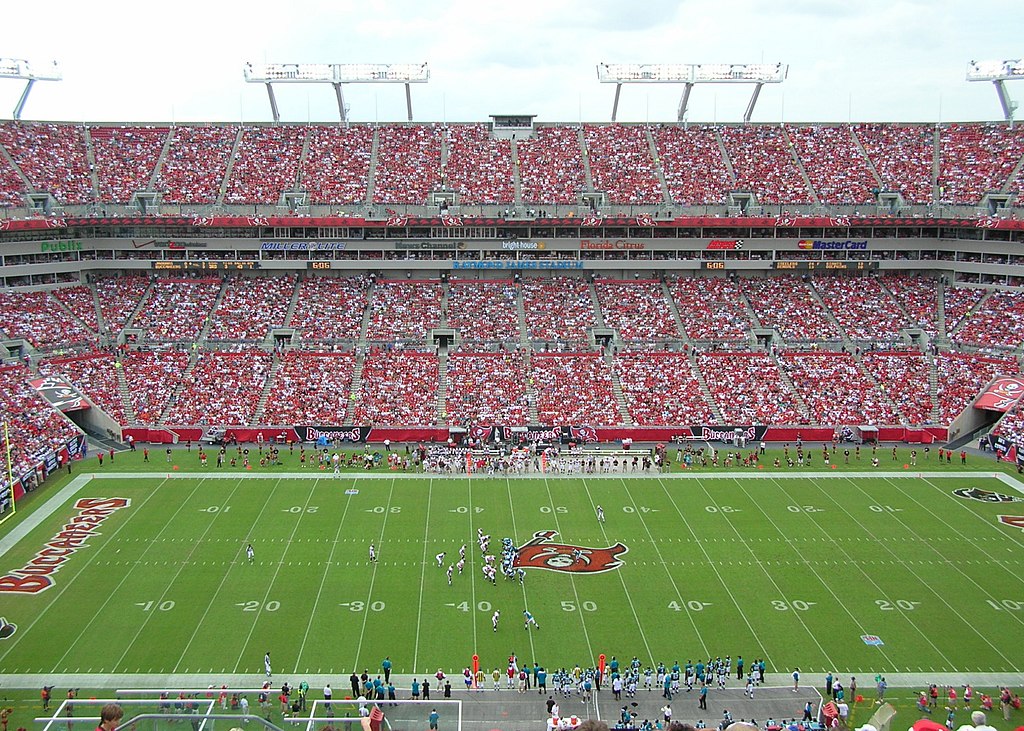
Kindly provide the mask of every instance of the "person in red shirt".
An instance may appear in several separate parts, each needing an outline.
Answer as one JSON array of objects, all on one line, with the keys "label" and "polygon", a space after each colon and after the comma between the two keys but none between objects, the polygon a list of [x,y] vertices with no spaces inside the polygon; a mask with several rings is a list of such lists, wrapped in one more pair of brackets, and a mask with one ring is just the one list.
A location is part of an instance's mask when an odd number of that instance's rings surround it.
[{"label": "person in red shirt", "polygon": [[949,708],[956,708],[958,698],[956,690],[953,686],[949,686],[947,696],[948,704]]},{"label": "person in red shirt", "polygon": [[103,706],[101,710],[100,722],[95,731],[113,731],[119,724],[124,715],[122,708],[117,704],[111,703]]}]

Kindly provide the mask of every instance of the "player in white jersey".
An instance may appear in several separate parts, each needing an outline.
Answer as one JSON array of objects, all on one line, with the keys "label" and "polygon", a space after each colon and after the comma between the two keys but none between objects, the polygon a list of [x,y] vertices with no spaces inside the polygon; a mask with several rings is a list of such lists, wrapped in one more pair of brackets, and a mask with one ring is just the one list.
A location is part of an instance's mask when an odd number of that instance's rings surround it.
[{"label": "player in white jersey", "polygon": [[492,628],[495,633],[497,630],[500,617],[500,610],[495,610],[492,616]]}]

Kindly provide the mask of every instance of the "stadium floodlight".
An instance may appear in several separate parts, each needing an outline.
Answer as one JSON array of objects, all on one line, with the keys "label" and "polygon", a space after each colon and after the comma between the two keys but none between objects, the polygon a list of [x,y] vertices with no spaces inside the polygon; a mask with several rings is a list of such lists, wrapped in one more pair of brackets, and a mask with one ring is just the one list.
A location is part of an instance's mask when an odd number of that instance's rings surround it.
[{"label": "stadium floodlight", "polygon": [[21,115],[29,94],[36,81],[62,81],[62,75],[58,62],[52,61],[50,65],[41,66],[33,66],[28,60],[7,58],[0,58],[0,78],[7,78],[22,79],[28,81],[13,112],[13,117],[16,121],[21,119]]},{"label": "stadium floodlight", "polygon": [[995,87],[1006,120],[1012,125],[1017,104],[1010,99],[1005,87],[1005,81],[1024,79],[1024,59],[1012,59],[1000,61],[969,61],[966,77],[966,81],[991,81]]},{"label": "stadium floodlight", "polygon": [[243,72],[246,81],[250,83],[262,83],[266,85],[274,121],[279,123],[280,117],[272,83],[329,83],[335,88],[341,122],[347,123],[347,114],[342,88],[344,83],[401,83],[405,85],[408,119],[413,120],[410,83],[426,83],[430,77],[428,63],[417,64],[260,64],[246,63]]},{"label": "stadium floodlight", "polygon": [[597,66],[598,79],[602,83],[615,83],[616,87],[611,120],[616,120],[621,88],[624,83],[681,83],[685,85],[678,108],[677,120],[683,122],[690,94],[694,85],[701,83],[752,83],[755,88],[744,115],[744,122],[749,122],[763,85],[767,83],[781,83],[788,76],[788,65],[780,63],[772,64],[610,64],[601,62]]}]

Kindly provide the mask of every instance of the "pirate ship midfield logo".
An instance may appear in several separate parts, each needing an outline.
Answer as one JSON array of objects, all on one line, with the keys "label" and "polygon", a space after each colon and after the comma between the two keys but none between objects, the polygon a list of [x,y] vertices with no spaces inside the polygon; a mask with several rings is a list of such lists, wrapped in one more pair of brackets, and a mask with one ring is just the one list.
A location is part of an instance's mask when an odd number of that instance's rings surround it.
[{"label": "pirate ship midfield logo", "polygon": [[558,534],[556,530],[536,531],[532,539],[517,549],[517,553],[513,566],[517,568],[535,568],[561,572],[580,573],[600,573],[619,568],[623,562],[618,556],[625,554],[629,548],[620,542],[605,548],[595,548],[550,542]]}]

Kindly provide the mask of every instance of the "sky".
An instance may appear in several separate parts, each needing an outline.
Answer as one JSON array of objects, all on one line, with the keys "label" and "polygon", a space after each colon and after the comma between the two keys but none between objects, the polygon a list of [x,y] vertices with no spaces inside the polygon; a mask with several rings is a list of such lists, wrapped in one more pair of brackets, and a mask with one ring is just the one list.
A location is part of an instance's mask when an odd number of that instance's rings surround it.
[{"label": "sky", "polygon": [[[790,67],[785,82],[763,87],[752,122],[938,122],[1003,119],[992,83],[964,81],[968,61],[1024,57],[1024,14],[1017,0],[990,0],[982,6],[963,0],[524,0],[498,3],[487,0],[303,0],[228,2],[224,0],[149,2],[137,0],[52,0],[42,5],[24,2],[7,3],[0,56],[43,64],[58,60],[64,81],[35,84],[22,119],[103,122],[269,122],[272,118],[265,86],[243,82],[244,63],[429,63],[431,80],[411,87],[416,122],[486,122],[491,114],[534,114],[539,122],[609,122],[615,86],[597,82],[597,63],[785,63]],[[674,122],[682,85],[624,85],[617,119],[623,122]],[[275,85],[282,122],[337,122],[336,98],[330,85]],[[344,87],[352,122],[393,122],[407,119],[403,86],[357,84]],[[744,85],[695,86],[690,98],[688,123],[740,122],[753,86]],[[25,83],[0,78],[0,118],[10,119]],[[1006,85],[1013,99],[1024,99],[1024,82]]]}]

